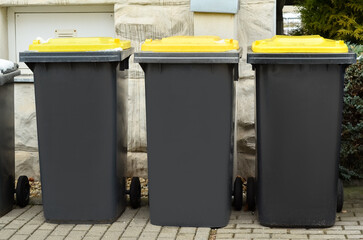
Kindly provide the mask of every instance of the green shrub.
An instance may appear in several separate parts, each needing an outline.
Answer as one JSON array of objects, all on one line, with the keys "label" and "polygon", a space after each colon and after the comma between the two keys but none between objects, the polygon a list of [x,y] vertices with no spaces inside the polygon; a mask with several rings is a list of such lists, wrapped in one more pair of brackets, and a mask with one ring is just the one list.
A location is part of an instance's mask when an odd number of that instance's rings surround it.
[{"label": "green shrub", "polygon": [[356,64],[351,65],[346,69],[344,91],[343,119],[342,126],[340,162],[340,174],[343,179],[349,180],[352,178],[363,178],[363,57],[363,45],[350,45],[350,50],[356,52],[359,59]]},{"label": "green shrub", "polygon": [[298,5],[301,16],[302,27],[291,34],[296,35],[319,35],[326,38],[342,40],[358,44],[363,44],[363,0],[301,0]]}]

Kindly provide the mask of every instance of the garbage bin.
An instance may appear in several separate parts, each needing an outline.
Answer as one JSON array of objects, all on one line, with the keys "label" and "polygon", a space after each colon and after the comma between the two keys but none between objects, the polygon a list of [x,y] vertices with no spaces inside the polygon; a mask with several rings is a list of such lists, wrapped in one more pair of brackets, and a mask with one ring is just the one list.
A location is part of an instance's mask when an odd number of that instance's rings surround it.
[{"label": "garbage bin", "polygon": [[[50,222],[75,223],[94,223],[111,222],[117,219],[124,210],[126,205],[125,188],[125,172],[127,152],[127,71],[129,58],[133,51],[129,41],[122,41],[112,38],[65,38],[61,39],[51,39],[46,42],[34,41],[27,52],[20,52],[20,60],[26,63],[34,74],[35,93],[37,116],[38,139],[44,213],[45,219]],[[130,199],[139,204],[140,192],[140,185],[129,190],[138,193],[131,195],[137,199]]]},{"label": "garbage bin", "polygon": [[272,38],[254,42],[252,46],[253,53],[248,54],[247,62],[251,63],[256,73],[256,106],[257,158],[256,181],[252,178],[248,178],[247,189],[247,202],[249,209],[254,210],[255,206],[255,194],[260,223],[265,226],[280,227],[328,227],[334,225],[337,208],[342,205],[342,186],[338,179],[338,169],[342,113],[344,75],[345,67],[356,61],[355,54],[348,53],[348,49],[343,41],[328,40],[318,36],[302,36],[298,37],[284,36],[276,36]]},{"label": "garbage bin", "polygon": [[30,187],[28,179],[26,176],[19,176],[17,186],[15,190],[15,155],[14,124],[14,86],[13,81],[15,76],[20,75],[20,71],[17,64],[6,60],[0,59],[0,217],[4,215],[13,209],[14,201],[14,189],[16,194],[16,202],[20,207],[24,207],[28,204],[29,200]]},{"label": "garbage bin", "polygon": [[206,37],[177,36],[156,40],[147,39],[141,48],[141,52],[135,53],[135,62],[139,62],[145,73],[147,137],[150,219],[152,224],[166,226],[212,227],[221,227],[227,225],[230,213],[233,158],[234,98],[234,80],[238,80],[239,45],[237,41],[230,39],[223,40],[218,37]]}]

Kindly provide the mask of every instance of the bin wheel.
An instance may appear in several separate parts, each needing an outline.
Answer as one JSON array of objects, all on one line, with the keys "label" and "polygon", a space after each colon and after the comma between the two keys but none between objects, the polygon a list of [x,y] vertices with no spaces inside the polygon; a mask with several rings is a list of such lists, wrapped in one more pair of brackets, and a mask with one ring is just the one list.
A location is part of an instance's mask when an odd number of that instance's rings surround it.
[{"label": "bin wheel", "polygon": [[28,205],[30,196],[30,186],[28,178],[25,176],[20,176],[18,179],[17,185],[16,188],[16,202],[18,206],[22,208]]},{"label": "bin wheel", "polygon": [[234,200],[233,202],[234,208],[236,211],[240,211],[242,209],[243,199],[243,192],[242,194],[243,186],[242,179],[240,177],[236,177],[235,181],[234,182],[234,187],[233,194]]},{"label": "bin wheel", "polygon": [[344,195],[343,184],[341,180],[342,179],[338,179],[337,196],[337,211],[338,213],[342,211],[344,202]]},{"label": "bin wheel", "polygon": [[253,177],[249,177],[247,180],[247,202],[248,210],[251,211],[255,211],[256,207],[255,194],[256,187],[255,186],[255,179]]},{"label": "bin wheel", "polygon": [[130,203],[131,207],[135,209],[140,207],[141,199],[141,186],[140,181],[138,177],[133,177],[131,181],[130,190]]}]

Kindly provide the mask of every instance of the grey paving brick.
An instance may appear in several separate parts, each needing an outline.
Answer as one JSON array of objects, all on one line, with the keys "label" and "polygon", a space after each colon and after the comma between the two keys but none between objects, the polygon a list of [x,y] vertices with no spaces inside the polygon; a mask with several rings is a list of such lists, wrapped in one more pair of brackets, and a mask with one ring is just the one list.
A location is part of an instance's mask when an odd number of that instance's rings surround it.
[{"label": "grey paving brick", "polygon": [[211,229],[209,228],[197,228],[196,234],[195,235],[194,240],[208,240],[209,238],[210,233]]},{"label": "grey paving brick", "polygon": [[230,220],[230,223],[243,224],[253,224],[254,222],[255,221],[251,219],[239,218],[235,220]]},{"label": "grey paving brick", "polygon": [[131,218],[132,219],[135,216],[138,210],[139,209],[136,209],[126,208],[125,212],[119,217],[117,221],[120,222],[129,222]]},{"label": "grey paving brick", "polygon": [[93,225],[89,230],[86,236],[87,237],[97,237],[101,238],[108,229],[111,226],[109,225]]},{"label": "grey paving brick", "polygon": [[290,233],[293,234],[324,234],[324,230],[320,229],[290,229]]},{"label": "grey paving brick", "polygon": [[65,238],[65,240],[81,240],[86,236],[87,232],[88,231],[82,230],[74,230],[74,229],[69,232],[69,233]]},{"label": "grey paving brick", "polygon": [[353,235],[356,234],[361,234],[361,231],[359,230],[337,230],[339,231],[335,230],[329,230],[325,232],[327,233],[326,234],[330,235],[330,234],[334,235],[332,234],[339,234],[337,235],[344,234],[346,235],[347,234]]},{"label": "grey paving brick", "polygon": [[287,229],[281,229],[275,228],[277,229],[267,228],[260,228],[258,229],[253,229],[252,233],[259,233],[270,234],[274,233],[285,234],[287,233]]},{"label": "grey paving brick", "polygon": [[139,239],[140,240],[153,240],[157,239],[157,238],[159,234],[159,232],[155,232],[155,231],[153,232],[143,231],[140,236]]},{"label": "grey paving brick", "polygon": [[252,224],[237,224],[236,227],[238,229],[247,229],[245,228],[250,229],[257,228],[261,228],[261,225],[257,224],[259,223],[256,223]]},{"label": "grey paving brick", "polygon": [[30,208],[32,207],[29,205],[23,208],[16,208],[11,211],[2,217],[5,218],[10,218],[14,219],[16,218],[26,211]]},{"label": "grey paving brick", "polygon": [[202,227],[199,228],[198,227],[196,233],[199,234],[197,233],[202,234],[209,234],[211,230],[210,228]]},{"label": "grey paving brick", "polygon": [[42,212],[40,212],[40,213],[30,220],[27,224],[36,225],[40,225],[44,223],[45,221],[45,220],[44,216]]},{"label": "grey paving brick", "polygon": [[176,240],[194,240],[194,238],[195,234],[193,233],[178,233],[176,237]]},{"label": "grey paving brick", "polygon": [[363,239],[363,234],[361,235],[347,235],[347,238],[350,239]]},{"label": "grey paving brick", "polygon": [[271,238],[274,239],[308,239],[308,235],[306,234],[272,234]]},{"label": "grey paving brick", "polygon": [[9,224],[4,227],[6,229],[19,229],[29,221],[27,220],[20,219],[16,219],[12,221]]},{"label": "grey paving brick", "polygon": [[355,207],[351,209],[352,212],[359,213],[363,213],[363,207]]},{"label": "grey paving brick", "polygon": [[92,226],[92,224],[77,224],[77,226],[76,224],[72,230],[73,231],[88,231]]},{"label": "grey paving brick", "polygon": [[121,236],[122,232],[113,232],[107,231],[103,236],[101,239],[104,240],[118,240]]},{"label": "grey paving brick", "polygon": [[40,226],[39,227],[38,229],[43,230],[54,230],[58,225],[59,224],[47,223],[46,222],[44,223]]},{"label": "grey paving brick", "polygon": [[75,225],[71,224],[61,224],[63,225],[59,225],[52,231],[50,236],[64,236],[68,235],[69,232],[73,229]]},{"label": "grey paving brick", "polygon": [[10,217],[4,216],[0,218],[0,224],[3,225],[7,225],[8,224],[16,218],[14,217]]},{"label": "grey paving brick", "polygon": [[355,216],[353,212],[344,211],[346,212],[338,213],[337,212],[337,216],[340,217],[354,217]]},{"label": "grey paving brick", "polygon": [[190,233],[195,234],[197,229],[198,228],[192,227],[181,227],[179,230],[179,234],[186,233]]},{"label": "grey paving brick", "polygon": [[153,232],[160,232],[161,230],[161,226],[152,225],[150,222],[148,222],[145,227],[144,230],[144,231]]},{"label": "grey paving brick", "polygon": [[356,225],[352,226],[354,225],[347,226],[349,225],[343,227],[345,228],[343,229],[348,230],[363,230],[363,226],[361,225]]},{"label": "grey paving brick", "polygon": [[217,234],[228,233],[233,233],[240,234],[244,233],[244,234],[248,233],[252,233],[252,229],[225,229],[221,228],[223,229],[218,229],[217,232]]},{"label": "grey paving brick", "polygon": [[15,234],[9,239],[12,240],[25,240],[30,236],[28,235],[21,235]]},{"label": "grey paving brick", "polygon": [[62,240],[66,237],[64,236],[58,236],[52,235],[54,236],[51,235],[47,237],[46,240]]},{"label": "grey paving brick", "polygon": [[125,222],[114,222],[108,229],[107,231],[112,232],[118,232],[122,233],[126,228],[127,227],[127,223]]},{"label": "grey paving brick", "polygon": [[256,221],[258,220],[257,216],[253,215],[241,215],[236,217],[238,218],[236,219],[241,220],[247,220]]},{"label": "grey paving brick", "polygon": [[82,239],[85,240],[100,240],[101,238],[102,237],[90,236],[86,236]]},{"label": "grey paving brick", "polygon": [[39,226],[35,225],[25,225],[21,228],[19,228],[21,229],[17,231],[18,234],[25,235],[29,235],[33,233]]},{"label": "grey paving brick", "polygon": [[233,239],[234,234],[232,233],[223,233],[216,235],[216,239],[227,239],[225,238],[229,239],[227,238]]},{"label": "grey paving brick", "polygon": [[137,219],[136,218],[132,219],[129,223],[129,226],[132,227],[143,227],[147,224],[148,220],[149,219]]},{"label": "grey paving brick", "polygon": [[167,238],[171,239],[176,237],[178,230],[178,228],[176,227],[163,227],[161,230],[159,235],[158,238]]},{"label": "grey paving brick", "polygon": [[258,233],[254,234],[250,233],[251,234],[246,234],[236,233],[234,236],[234,238],[238,239],[241,238],[254,238],[252,239],[259,238],[270,238],[270,234],[266,234]]},{"label": "grey paving brick", "polygon": [[22,213],[22,214],[17,217],[17,219],[23,220],[27,220],[28,221],[35,217],[37,215],[41,212],[42,212],[42,206],[36,205],[34,206],[33,206],[26,211]]},{"label": "grey paving brick", "polygon": [[363,217],[340,217],[340,220],[343,221],[362,221],[363,223]]},{"label": "grey paving brick", "polygon": [[[225,229],[235,229],[236,228],[236,224],[232,223],[230,223],[226,226],[222,228]],[[229,220],[232,221],[234,220]]]},{"label": "grey paving brick", "polygon": [[52,230],[46,229],[38,229],[27,239],[30,240],[42,240],[46,239],[47,236],[50,235],[50,234]]},{"label": "grey paving brick", "polygon": [[143,208],[142,206],[136,214],[134,218],[135,219],[141,219],[148,220],[149,218],[149,211],[148,207],[143,206]]},{"label": "grey paving brick", "polygon": [[358,221],[336,221],[335,226],[351,226],[358,225]]},{"label": "grey paving brick", "polygon": [[127,227],[123,234],[122,233],[122,238],[127,237],[138,237],[141,233],[143,229],[140,227],[129,227],[131,226]]},{"label": "grey paving brick", "polygon": [[327,235],[321,234],[317,235],[309,235],[309,238],[312,239],[346,239],[345,236],[346,235],[331,235],[325,234]]},{"label": "grey paving brick", "polygon": [[3,229],[1,230],[0,231],[0,238],[1,240],[8,239],[13,235],[15,234],[16,230],[14,229]]}]

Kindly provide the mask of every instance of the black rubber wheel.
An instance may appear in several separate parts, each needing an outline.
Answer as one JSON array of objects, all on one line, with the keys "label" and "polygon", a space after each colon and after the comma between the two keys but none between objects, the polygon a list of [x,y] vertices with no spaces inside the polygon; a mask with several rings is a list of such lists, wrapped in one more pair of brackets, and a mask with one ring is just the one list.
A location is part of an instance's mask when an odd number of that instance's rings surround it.
[{"label": "black rubber wheel", "polygon": [[17,205],[23,208],[29,204],[30,190],[30,186],[28,178],[25,176],[20,176],[18,179],[17,185],[16,188],[16,201]]},{"label": "black rubber wheel", "polygon": [[131,181],[130,190],[130,203],[131,207],[135,209],[140,207],[141,199],[141,186],[140,181],[138,177],[133,177]]},{"label": "black rubber wheel", "polygon": [[337,211],[338,213],[342,211],[344,202],[344,195],[343,184],[341,180],[342,179],[338,179],[337,196]]},{"label": "black rubber wheel", "polygon": [[240,177],[236,177],[235,181],[234,182],[234,186],[233,195],[234,199],[233,201],[234,209],[238,211],[240,211],[242,209],[243,199],[243,186],[242,179]]},{"label": "black rubber wheel", "polygon": [[256,208],[255,193],[256,188],[255,183],[255,179],[253,177],[249,177],[247,180],[247,202],[248,210],[251,211],[255,211]]}]

